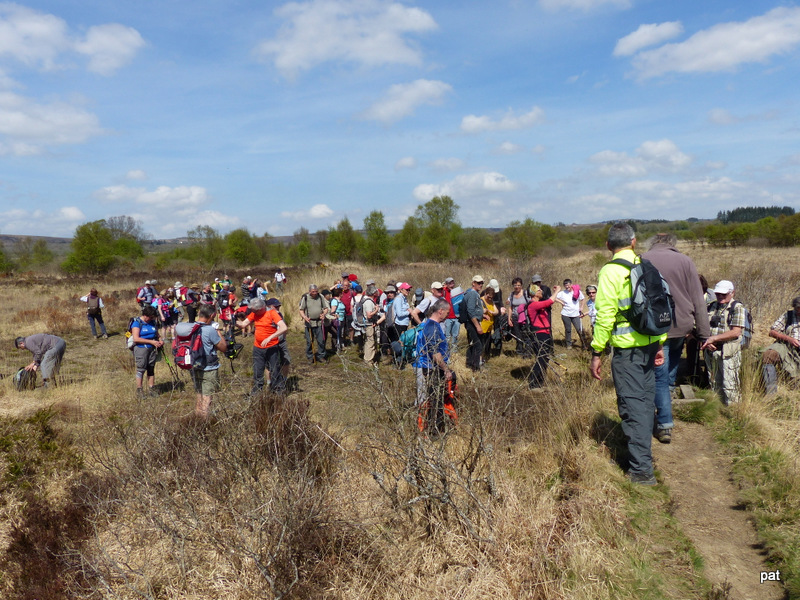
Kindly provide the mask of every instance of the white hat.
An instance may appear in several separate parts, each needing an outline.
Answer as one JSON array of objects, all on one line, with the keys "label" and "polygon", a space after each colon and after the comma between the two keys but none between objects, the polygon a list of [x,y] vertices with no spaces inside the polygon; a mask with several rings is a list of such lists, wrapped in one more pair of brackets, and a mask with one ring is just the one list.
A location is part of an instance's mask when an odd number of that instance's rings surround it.
[{"label": "white hat", "polygon": [[494,290],[497,294],[500,290],[498,281],[495,279],[491,279],[489,282],[489,286],[494,289]]},{"label": "white hat", "polygon": [[732,282],[728,280],[720,280],[716,285],[713,291],[716,295],[717,293],[721,294],[727,294],[734,291],[734,286]]},{"label": "white hat", "polygon": [[441,289],[444,287],[442,283],[438,281],[434,281],[431,285],[431,289]]}]

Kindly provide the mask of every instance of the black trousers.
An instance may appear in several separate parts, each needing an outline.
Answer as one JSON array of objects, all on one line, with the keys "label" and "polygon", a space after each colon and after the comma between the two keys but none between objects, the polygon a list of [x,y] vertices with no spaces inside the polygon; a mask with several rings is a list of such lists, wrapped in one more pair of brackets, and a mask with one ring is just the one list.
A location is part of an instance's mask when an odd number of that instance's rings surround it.
[{"label": "black trousers", "polygon": [[466,356],[466,366],[474,371],[480,370],[480,363],[483,350],[483,345],[481,336],[471,319],[470,321],[465,324],[469,345]]}]

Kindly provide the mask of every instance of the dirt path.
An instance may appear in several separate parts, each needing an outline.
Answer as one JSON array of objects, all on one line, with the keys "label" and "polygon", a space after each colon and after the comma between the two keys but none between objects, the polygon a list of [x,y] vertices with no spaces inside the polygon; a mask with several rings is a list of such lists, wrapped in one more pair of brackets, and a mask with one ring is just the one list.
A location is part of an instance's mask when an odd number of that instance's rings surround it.
[{"label": "dirt path", "polygon": [[675,514],[684,531],[704,558],[706,577],[720,590],[727,584],[731,586],[728,598],[732,600],[779,600],[785,597],[783,585],[775,582],[760,583],[761,573],[771,571],[764,562],[764,552],[759,547],[754,529],[738,500],[736,487],[730,479],[731,461],[720,454],[710,432],[704,426],[688,423],[678,423],[671,444],[663,446],[654,440],[653,451],[657,469],[661,471],[676,506]]}]

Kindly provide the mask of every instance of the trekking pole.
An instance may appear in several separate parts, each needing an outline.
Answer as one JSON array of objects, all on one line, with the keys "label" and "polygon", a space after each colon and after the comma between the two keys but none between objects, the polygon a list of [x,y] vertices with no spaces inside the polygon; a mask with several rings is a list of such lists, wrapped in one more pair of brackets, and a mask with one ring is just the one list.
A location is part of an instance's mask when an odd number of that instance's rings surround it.
[{"label": "trekking pole", "polygon": [[165,352],[163,344],[158,350],[168,367],[171,373],[173,381],[173,390],[180,384],[180,378],[176,368],[174,364],[170,360],[168,355],[166,351]]}]

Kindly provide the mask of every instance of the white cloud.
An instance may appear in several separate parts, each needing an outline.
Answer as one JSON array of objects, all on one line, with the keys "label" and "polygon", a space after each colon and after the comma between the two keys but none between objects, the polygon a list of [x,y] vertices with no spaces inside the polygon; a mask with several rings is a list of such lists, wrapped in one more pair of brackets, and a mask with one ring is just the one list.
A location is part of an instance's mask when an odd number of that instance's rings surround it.
[{"label": "white cloud", "polygon": [[180,186],[174,187],[160,186],[150,192],[146,188],[132,187],[125,185],[106,186],[95,192],[94,197],[101,202],[112,203],[121,203],[126,202],[153,208],[169,207],[169,214],[182,218],[196,215],[199,209],[210,203],[211,199],[205,188],[198,186]]},{"label": "white cloud", "polygon": [[544,121],[544,111],[539,107],[533,107],[529,112],[522,115],[516,116],[511,109],[503,117],[498,120],[494,120],[488,116],[484,116],[468,115],[462,119],[461,130],[467,133],[473,134],[490,131],[518,130],[532,127]]},{"label": "white cloud", "polygon": [[67,25],[63,20],[53,15],[43,13],[12,3],[1,3],[0,8],[0,56],[10,56],[28,66],[36,66],[46,69],[56,68],[56,60],[60,53],[68,49],[70,44]]},{"label": "white cloud", "polygon": [[630,0],[539,0],[539,4],[546,10],[553,11],[564,9],[576,9],[588,11],[607,5],[623,8],[629,8],[631,4]]},{"label": "white cloud", "polygon": [[126,173],[126,178],[130,180],[143,180],[147,178],[147,174],[142,170],[131,170]]},{"label": "white cloud", "polygon": [[413,169],[417,167],[417,162],[414,157],[408,156],[410,157],[404,157],[400,159],[396,162],[394,168],[396,172],[403,169]]},{"label": "white cloud", "polygon": [[0,56],[10,56],[27,66],[50,70],[67,67],[66,63],[59,62],[65,53],[74,52],[89,56],[89,70],[108,76],[130,61],[145,43],[136,29],[117,24],[108,24],[90,27],[84,39],[79,39],[71,33],[65,21],[61,18],[12,3],[0,3]]},{"label": "white cloud", "polygon": [[282,217],[290,218],[299,221],[310,219],[322,219],[331,217],[335,212],[325,204],[316,204],[306,211],[285,211],[281,213]]},{"label": "white cloud", "polygon": [[460,175],[448,182],[437,184],[420,184],[414,188],[413,195],[419,200],[429,200],[435,196],[447,195],[457,199],[463,197],[475,196],[489,192],[493,193],[500,192],[510,192],[516,190],[518,186],[503,175],[496,172],[481,172],[472,174]]},{"label": "white cloud", "polygon": [[437,159],[431,162],[431,167],[436,170],[441,171],[454,171],[462,169],[465,165],[464,161],[460,159],[452,157],[452,158]]},{"label": "white cloud", "polygon": [[363,113],[362,117],[369,120],[374,120],[386,123],[391,123],[408,116],[412,115],[417,108],[425,104],[439,104],[447,93],[452,91],[452,87],[444,82],[420,79],[408,84],[398,84],[391,86],[383,98],[374,104]]},{"label": "white cloud", "polygon": [[75,227],[86,220],[86,217],[79,207],[70,206],[57,209],[53,211],[17,209],[0,212],[0,219],[3,223],[3,233],[10,234],[28,234],[32,232],[47,232],[47,235],[69,236],[73,234]]},{"label": "white cloud", "polygon": [[769,111],[759,114],[752,114],[740,116],[734,115],[725,109],[720,108],[716,108],[709,111],[708,119],[712,123],[718,125],[731,125],[739,123],[775,119],[778,115],[777,111]]},{"label": "white cloud", "polygon": [[688,166],[692,161],[691,157],[680,151],[676,144],[669,139],[655,141],[645,141],[636,151],[635,156],[630,156],[625,152],[617,152],[609,150],[602,151],[590,157],[591,162],[599,165],[597,170],[600,174],[608,176],[637,177],[643,176],[652,170],[676,172]]},{"label": "white cloud", "polygon": [[697,33],[684,42],[666,45],[655,49],[639,53],[633,60],[633,66],[641,78],[655,77],[670,72],[703,72],[730,71],[742,64],[767,61],[773,55],[787,53],[800,43],[800,7],[778,7],[761,16],[755,17],[743,22],[722,23]]},{"label": "white cloud", "polygon": [[495,148],[494,151],[495,154],[508,155],[516,154],[523,151],[524,147],[518,144],[513,143],[509,141],[505,141]]},{"label": "white cloud", "polygon": [[95,115],[62,102],[55,102],[48,104],[39,104],[28,98],[9,92],[0,92],[0,154],[27,155],[41,154],[47,147],[61,145],[82,143],[89,138],[103,133]]},{"label": "white cloud", "polygon": [[137,30],[118,24],[107,24],[92,27],[88,30],[85,40],[75,43],[75,50],[80,53],[89,56],[89,70],[107,76],[112,74],[118,69],[132,61],[137,52],[146,44]]},{"label": "white cloud", "polygon": [[325,62],[339,61],[370,66],[389,64],[419,65],[422,61],[420,52],[406,36],[436,30],[437,24],[429,13],[421,9],[383,0],[311,0],[307,2],[290,2],[276,9],[275,14],[286,21],[275,38],[261,42],[254,51],[258,56],[274,60],[275,66],[286,75],[291,76]]},{"label": "white cloud", "polygon": [[618,40],[613,53],[614,56],[629,56],[634,54],[643,48],[660,44],[679,35],[683,32],[683,27],[680,21],[674,21],[657,24],[643,24],[634,32]]}]

